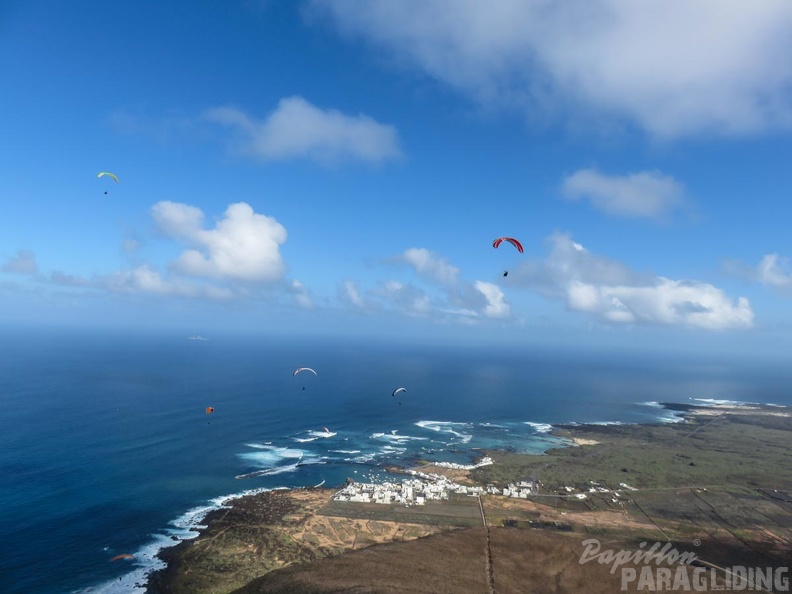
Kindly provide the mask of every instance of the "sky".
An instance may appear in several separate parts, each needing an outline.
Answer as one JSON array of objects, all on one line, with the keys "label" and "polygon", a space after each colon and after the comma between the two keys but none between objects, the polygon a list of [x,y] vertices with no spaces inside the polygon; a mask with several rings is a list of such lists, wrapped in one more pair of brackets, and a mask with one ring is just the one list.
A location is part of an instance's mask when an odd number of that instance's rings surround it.
[{"label": "sky", "polygon": [[[399,0],[186,2],[6,0],[0,14],[0,325],[157,331],[206,335],[228,332],[396,338],[430,342],[715,352],[783,356],[792,344],[792,205],[792,4],[785,0],[571,0],[561,3],[542,0]],[[517,238],[525,252],[507,242],[492,248],[497,237]]]}]

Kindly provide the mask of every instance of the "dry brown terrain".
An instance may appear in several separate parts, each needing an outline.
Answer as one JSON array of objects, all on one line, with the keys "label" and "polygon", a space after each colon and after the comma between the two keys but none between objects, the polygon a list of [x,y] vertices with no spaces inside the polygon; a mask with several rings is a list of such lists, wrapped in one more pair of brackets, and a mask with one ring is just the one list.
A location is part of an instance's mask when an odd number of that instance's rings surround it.
[{"label": "dry brown terrain", "polygon": [[160,555],[168,564],[168,569],[155,573],[150,582],[148,591],[157,593],[190,594],[229,592],[268,572],[296,563],[303,563],[377,544],[411,540],[454,527],[441,527],[425,523],[417,524],[322,515],[319,511],[327,505],[334,491],[325,489],[271,491],[231,501],[229,508],[212,512],[206,519],[207,528],[195,539],[162,551]]},{"label": "dry brown terrain", "polygon": [[[479,593],[484,594],[612,594],[616,592],[647,592],[646,588],[638,589],[638,580],[625,583],[623,590],[621,567],[611,574],[611,566],[592,560],[581,564],[582,547],[580,535],[534,530],[480,527],[434,535],[417,541],[378,546],[308,564],[296,565],[267,574],[236,590],[234,594],[321,594],[341,592],[348,593],[387,594],[391,593],[420,594],[428,593],[441,594]],[[621,550],[622,542],[603,542],[603,546]],[[694,567],[679,565],[691,581]],[[639,566],[629,563],[624,566],[640,571]],[[710,592],[717,590],[703,589],[697,591]]]},{"label": "dry brown terrain", "polygon": [[[152,593],[285,593],[372,592],[597,593],[649,591],[656,584],[621,583],[627,574],[594,560],[581,564],[581,557],[592,538],[604,550],[638,552],[656,543],[696,557],[694,566],[663,565],[690,581],[692,572],[714,571],[722,581],[725,567],[784,568],[792,557],[792,454],[789,449],[792,419],[776,410],[719,409],[718,416],[695,414],[695,406],[687,423],[670,426],[583,426],[563,429],[564,436],[600,443],[552,451],[540,456],[495,453],[496,465],[468,471],[434,467],[420,468],[462,481],[473,477],[502,486],[541,473],[542,488],[528,500],[488,494],[480,499],[454,495],[449,502],[429,502],[423,507],[330,501],[332,490],[277,491],[243,498],[207,517],[208,528],[196,539],[161,553],[170,566],[151,580]],[[568,490],[587,491],[592,481],[609,488],[607,493],[587,493],[584,499],[575,498]],[[637,572],[647,570],[648,563],[625,566]],[[669,583],[657,585],[656,590],[673,591]],[[625,479],[636,489],[618,488]]]}]

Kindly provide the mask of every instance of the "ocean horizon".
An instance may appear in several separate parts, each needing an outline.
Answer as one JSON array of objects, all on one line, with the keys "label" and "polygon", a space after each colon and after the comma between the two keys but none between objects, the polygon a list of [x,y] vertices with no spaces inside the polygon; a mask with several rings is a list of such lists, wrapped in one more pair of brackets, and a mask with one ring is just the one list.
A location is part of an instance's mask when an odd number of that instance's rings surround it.
[{"label": "ocean horizon", "polygon": [[[649,423],[678,421],[680,415],[662,407],[661,402],[704,404],[723,401],[792,405],[792,371],[770,360],[717,357],[663,356],[636,353],[543,351],[535,348],[446,346],[370,340],[219,335],[137,334],[16,329],[5,333],[0,359],[4,413],[0,422],[1,518],[0,590],[7,593],[144,592],[147,573],[163,565],[154,557],[159,549],[190,537],[207,512],[240,493],[264,489],[341,485],[347,477],[364,480],[384,478],[386,465],[405,466],[423,460],[471,464],[484,448],[536,453],[570,444],[550,434],[553,425],[573,423]],[[292,374],[299,367],[312,367],[317,373]],[[134,559],[110,560],[121,554],[134,555]]]}]

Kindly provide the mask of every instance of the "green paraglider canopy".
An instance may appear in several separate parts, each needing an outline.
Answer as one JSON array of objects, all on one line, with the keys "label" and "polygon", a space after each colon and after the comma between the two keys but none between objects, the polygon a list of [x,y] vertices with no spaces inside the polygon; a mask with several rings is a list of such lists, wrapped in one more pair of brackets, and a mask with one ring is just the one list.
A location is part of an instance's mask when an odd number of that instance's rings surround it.
[{"label": "green paraglider canopy", "polygon": [[97,176],[97,177],[101,178],[103,176],[108,176],[112,179],[117,183],[119,183],[118,177],[114,174],[109,172],[99,172]]}]

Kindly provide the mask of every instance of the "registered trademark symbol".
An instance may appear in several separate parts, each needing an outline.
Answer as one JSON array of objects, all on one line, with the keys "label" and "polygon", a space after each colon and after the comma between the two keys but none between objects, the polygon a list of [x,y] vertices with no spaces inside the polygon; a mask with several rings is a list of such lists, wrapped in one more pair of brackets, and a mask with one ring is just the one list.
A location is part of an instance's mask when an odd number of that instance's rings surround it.
[{"label": "registered trademark symbol", "polygon": [[693,544],[694,546],[698,547],[701,543],[700,539],[694,539]]}]

